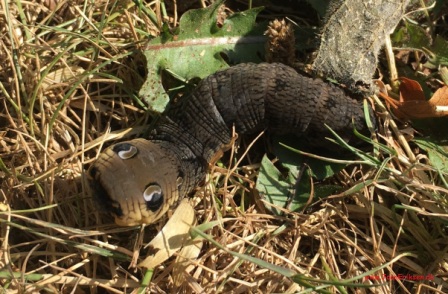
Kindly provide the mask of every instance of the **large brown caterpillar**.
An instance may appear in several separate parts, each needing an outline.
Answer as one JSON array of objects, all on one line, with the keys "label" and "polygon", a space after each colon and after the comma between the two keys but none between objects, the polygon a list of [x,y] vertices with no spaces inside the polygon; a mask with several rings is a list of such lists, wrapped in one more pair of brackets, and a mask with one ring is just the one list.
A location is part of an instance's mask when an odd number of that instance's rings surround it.
[{"label": "large brown caterpillar", "polygon": [[218,72],[202,80],[192,94],[167,114],[152,132],[148,140],[138,139],[116,144],[105,150],[89,170],[91,186],[95,196],[104,207],[114,215],[117,225],[135,225],[154,222],[199,184],[204,178],[207,168],[207,163],[219,152],[226,149],[232,140],[231,129],[234,125],[239,134],[253,133],[265,129],[277,133],[291,133],[299,135],[317,145],[327,144],[324,138],[328,133],[325,123],[347,141],[353,140],[353,126],[362,133],[367,131],[362,104],[346,95],[342,89],[318,79],[313,79],[299,74],[293,69],[285,65],[276,63],[270,64],[241,64]]}]

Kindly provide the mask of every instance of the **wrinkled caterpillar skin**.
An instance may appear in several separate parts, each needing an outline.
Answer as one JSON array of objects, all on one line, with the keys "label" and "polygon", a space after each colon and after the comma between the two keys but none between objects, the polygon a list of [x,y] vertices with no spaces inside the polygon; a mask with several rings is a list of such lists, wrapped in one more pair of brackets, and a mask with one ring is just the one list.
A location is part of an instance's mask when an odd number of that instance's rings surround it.
[{"label": "wrinkled caterpillar skin", "polygon": [[324,138],[330,134],[324,124],[329,126],[348,142],[353,139],[353,126],[362,133],[368,133],[364,118],[363,105],[345,94],[343,90],[322,80],[305,77],[284,64],[262,64],[242,64],[220,71],[202,80],[192,94],[185,98],[164,117],[150,134],[149,140],[139,139],[119,143],[106,149],[89,170],[91,186],[95,196],[106,210],[114,215],[116,223],[120,225],[134,225],[151,223],[157,220],[169,209],[174,206],[203,180],[210,160],[228,147],[232,140],[232,125],[239,135],[253,133],[266,129],[272,133],[281,134],[290,133],[298,135],[317,146],[328,144]]}]

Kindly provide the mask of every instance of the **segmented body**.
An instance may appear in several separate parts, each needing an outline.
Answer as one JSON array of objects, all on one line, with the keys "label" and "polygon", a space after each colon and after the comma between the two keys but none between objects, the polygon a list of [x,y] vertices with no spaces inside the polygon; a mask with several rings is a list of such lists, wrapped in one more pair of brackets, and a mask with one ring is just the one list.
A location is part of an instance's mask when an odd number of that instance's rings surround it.
[{"label": "segmented body", "polygon": [[219,152],[227,148],[232,139],[232,127],[234,126],[238,134],[248,134],[266,129],[270,132],[283,134],[288,133],[299,135],[317,146],[328,143],[323,137],[330,135],[325,123],[347,141],[353,140],[353,126],[362,132],[367,130],[362,104],[348,96],[342,89],[318,79],[313,79],[300,74],[284,64],[241,64],[216,73],[202,80],[191,94],[171,109],[155,128],[147,140],[141,139],[120,143],[107,149],[91,167],[90,172],[93,190],[105,207],[114,214],[118,224],[129,225],[154,222],[203,180],[207,169],[207,163]]}]

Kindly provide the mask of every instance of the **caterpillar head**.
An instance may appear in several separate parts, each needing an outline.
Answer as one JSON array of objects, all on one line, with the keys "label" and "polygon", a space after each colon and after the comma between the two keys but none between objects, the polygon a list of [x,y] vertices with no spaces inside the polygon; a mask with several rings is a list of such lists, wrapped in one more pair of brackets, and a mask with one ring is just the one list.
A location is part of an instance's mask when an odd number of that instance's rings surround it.
[{"label": "caterpillar head", "polygon": [[129,226],[152,223],[159,219],[169,208],[179,200],[179,190],[182,180],[175,157],[163,147],[150,141],[142,139],[136,139],[129,141],[118,143],[106,149],[92,165],[88,171],[89,186],[95,199],[103,210],[113,215],[118,225]]}]

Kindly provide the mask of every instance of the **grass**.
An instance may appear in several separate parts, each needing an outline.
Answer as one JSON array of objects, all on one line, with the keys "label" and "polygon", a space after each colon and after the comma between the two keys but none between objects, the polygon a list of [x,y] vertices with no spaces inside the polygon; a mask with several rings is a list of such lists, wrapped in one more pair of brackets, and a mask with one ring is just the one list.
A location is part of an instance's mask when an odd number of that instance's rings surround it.
[{"label": "grass", "polygon": [[378,149],[372,154],[359,154],[367,164],[350,166],[332,180],[344,188],[343,192],[316,203],[300,213],[284,210],[284,215],[276,217],[266,211],[262,200],[255,198],[252,190],[259,165],[257,161],[227,169],[225,164],[215,167],[210,174],[208,184],[194,197],[199,223],[213,224],[198,232],[205,240],[199,256],[182,267],[172,258],[152,271],[128,267],[136,257],[144,258],[148,249],[141,249],[164,224],[157,224],[146,229],[145,234],[137,228],[119,228],[112,224],[111,219],[96,210],[86,188],[83,170],[92,162],[103,147],[122,139],[141,135],[147,128],[150,117],[145,111],[145,105],[136,94],[144,79],[145,63],[139,52],[149,36],[158,35],[162,19],[174,24],[182,12],[163,8],[157,0],[141,10],[131,1],[58,2],[54,1],[3,1],[0,5],[0,142],[1,234],[2,242],[0,280],[4,292],[89,292],[96,293],[151,292],[160,293],[176,291],[210,293],[231,291],[237,293],[318,291],[322,293],[346,292],[373,293],[443,293],[448,291],[447,234],[448,209],[446,173],[432,166],[426,154],[405,139],[405,131],[381,105],[381,100],[374,101],[380,117]]}]

